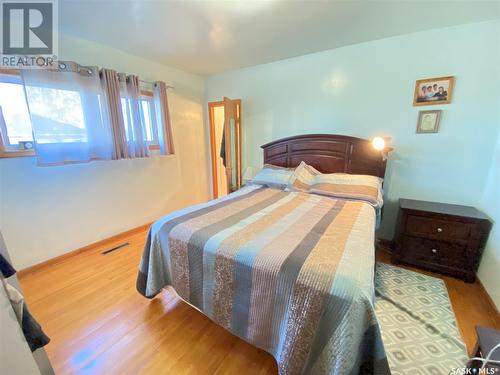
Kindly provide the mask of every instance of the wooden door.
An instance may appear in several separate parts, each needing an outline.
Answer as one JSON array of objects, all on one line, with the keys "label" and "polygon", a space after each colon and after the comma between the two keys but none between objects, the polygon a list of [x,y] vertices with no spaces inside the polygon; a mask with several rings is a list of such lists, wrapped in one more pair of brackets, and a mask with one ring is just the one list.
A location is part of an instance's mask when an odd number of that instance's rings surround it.
[{"label": "wooden door", "polygon": [[[241,99],[233,100],[225,97],[222,101],[208,103],[211,147],[211,156],[213,191],[214,199],[236,190],[241,187],[242,176],[241,165]],[[217,119],[220,115],[220,110],[223,110],[224,156],[225,168],[222,162],[220,152],[221,148],[220,129],[218,129]],[[221,187],[220,184],[224,179],[227,186]]]}]

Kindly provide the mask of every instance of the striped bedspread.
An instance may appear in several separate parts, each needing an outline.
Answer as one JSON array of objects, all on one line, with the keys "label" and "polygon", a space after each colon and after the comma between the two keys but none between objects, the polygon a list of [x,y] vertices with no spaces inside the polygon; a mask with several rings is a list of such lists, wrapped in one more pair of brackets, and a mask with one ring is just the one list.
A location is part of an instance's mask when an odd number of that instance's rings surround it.
[{"label": "striped bedspread", "polygon": [[389,373],[388,366],[373,308],[374,294],[374,243],[375,209],[365,202],[344,200],[300,192],[288,192],[255,185],[246,187],[226,197],[178,211],[159,220],[152,225],[140,266],[136,288],[145,296],[151,298],[167,286],[172,286],[182,298],[199,309],[214,321],[248,342],[271,353],[277,361],[280,374],[332,374]]}]

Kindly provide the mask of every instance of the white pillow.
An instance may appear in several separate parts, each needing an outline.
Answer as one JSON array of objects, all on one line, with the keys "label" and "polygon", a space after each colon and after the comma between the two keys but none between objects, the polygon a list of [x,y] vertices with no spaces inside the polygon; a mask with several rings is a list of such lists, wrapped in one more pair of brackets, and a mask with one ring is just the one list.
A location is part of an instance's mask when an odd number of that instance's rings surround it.
[{"label": "white pillow", "polygon": [[269,164],[265,164],[261,170],[257,174],[249,183],[263,185],[276,188],[284,189],[288,185],[289,181],[292,176],[294,172],[295,168],[288,168],[276,166]]}]

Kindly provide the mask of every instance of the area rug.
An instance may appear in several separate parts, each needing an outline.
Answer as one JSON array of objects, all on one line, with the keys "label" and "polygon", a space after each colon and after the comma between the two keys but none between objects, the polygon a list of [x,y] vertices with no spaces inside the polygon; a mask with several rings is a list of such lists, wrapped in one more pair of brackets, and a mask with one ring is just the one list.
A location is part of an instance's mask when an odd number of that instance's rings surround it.
[{"label": "area rug", "polygon": [[382,336],[392,375],[450,374],[453,369],[464,368],[467,361],[467,354],[466,347],[460,336],[445,284],[439,279],[386,264],[378,262],[376,268],[376,299],[375,310],[381,328]]}]

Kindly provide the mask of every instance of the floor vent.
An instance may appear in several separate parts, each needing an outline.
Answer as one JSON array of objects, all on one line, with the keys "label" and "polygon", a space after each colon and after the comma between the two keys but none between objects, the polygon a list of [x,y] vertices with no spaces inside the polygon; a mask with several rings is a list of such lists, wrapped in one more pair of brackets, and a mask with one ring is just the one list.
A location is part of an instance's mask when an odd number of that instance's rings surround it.
[{"label": "floor vent", "polygon": [[129,245],[131,244],[128,242],[125,243],[121,244],[116,246],[101,253],[101,255],[106,255],[114,251],[119,250],[119,249]]}]

